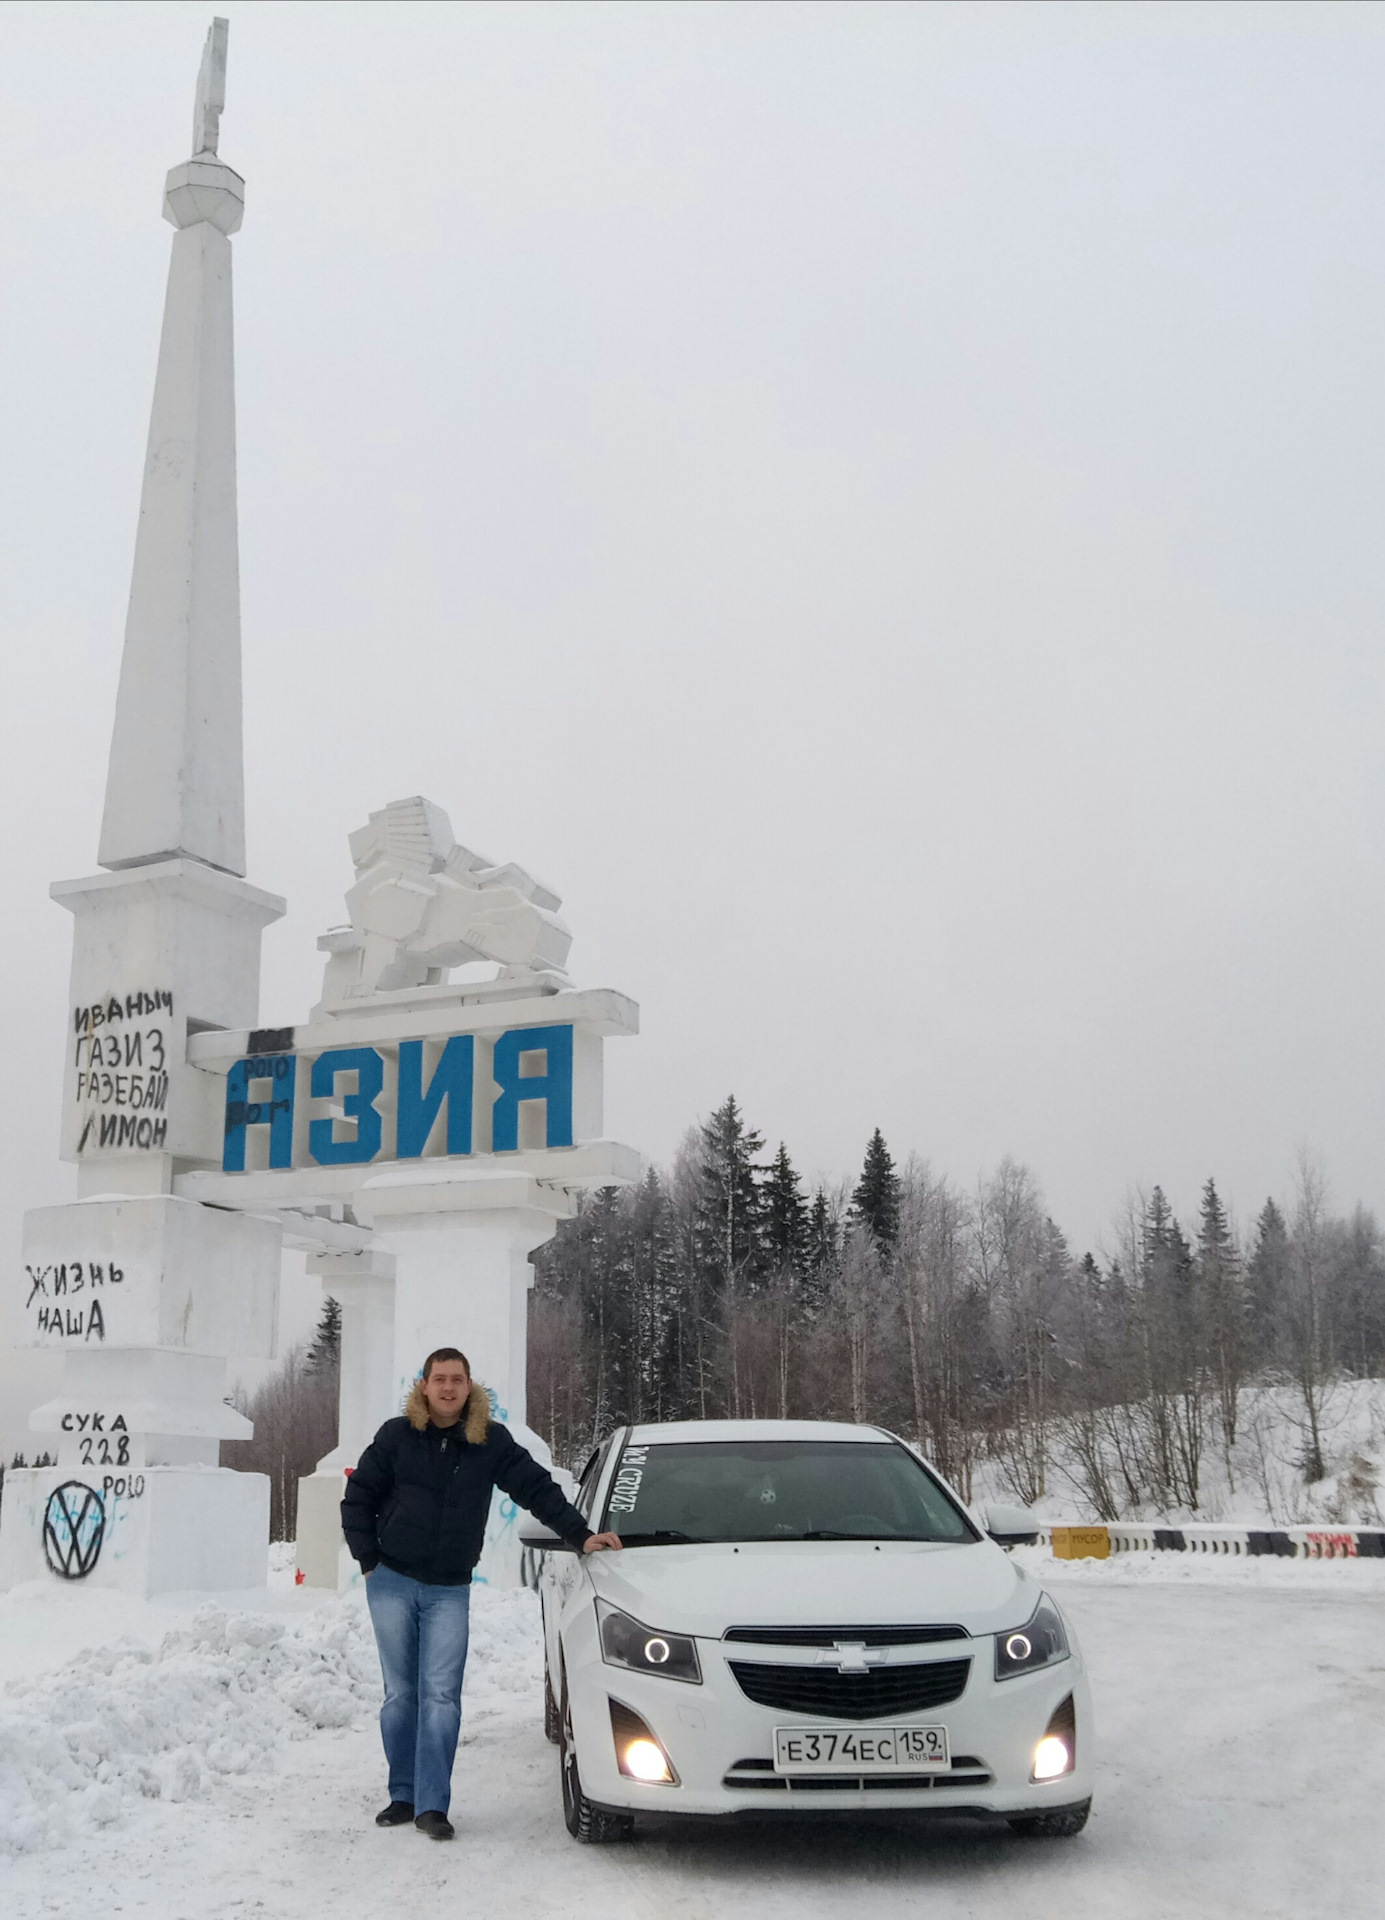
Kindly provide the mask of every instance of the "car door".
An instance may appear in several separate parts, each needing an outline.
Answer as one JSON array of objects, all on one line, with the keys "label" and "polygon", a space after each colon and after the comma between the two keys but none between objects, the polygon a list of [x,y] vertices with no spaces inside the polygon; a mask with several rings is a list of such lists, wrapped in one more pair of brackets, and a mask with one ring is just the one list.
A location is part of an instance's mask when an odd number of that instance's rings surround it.
[{"label": "car door", "polygon": [[[560,1670],[559,1636],[564,1608],[581,1579],[580,1557],[566,1552],[544,1552],[539,1587],[542,1608],[546,1657],[555,1688]],[[613,1434],[595,1448],[582,1470],[573,1503],[590,1526],[595,1503],[617,1435]]]}]

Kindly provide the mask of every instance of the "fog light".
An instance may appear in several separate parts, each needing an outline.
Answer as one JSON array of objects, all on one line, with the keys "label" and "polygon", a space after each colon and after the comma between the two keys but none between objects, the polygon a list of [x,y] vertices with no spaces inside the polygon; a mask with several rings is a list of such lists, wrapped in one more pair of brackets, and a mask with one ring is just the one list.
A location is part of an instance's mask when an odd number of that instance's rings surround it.
[{"label": "fog light", "polygon": [[1033,1776],[1035,1780],[1048,1780],[1058,1777],[1068,1770],[1070,1763],[1069,1748],[1063,1740],[1054,1735],[1046,1735],[1038,1744],[1035,1750]]},{"label": "fog light", "polygon": [[626,1768],[633,1777],[645,1783],[666,1784],[670,1782],[671,1776],[666,1758],[658,1745],[650,1739],[642,1738],[631,1741],[625,1748],[623,1756]]},{"label": "fog light", "polygon": [[609,1707],[616,1762],[621,1775],[644,1784],[679,1786],[679,1778],[673,1763],[650,1725],[632,1709],[617,1701],[609,1700]]}]

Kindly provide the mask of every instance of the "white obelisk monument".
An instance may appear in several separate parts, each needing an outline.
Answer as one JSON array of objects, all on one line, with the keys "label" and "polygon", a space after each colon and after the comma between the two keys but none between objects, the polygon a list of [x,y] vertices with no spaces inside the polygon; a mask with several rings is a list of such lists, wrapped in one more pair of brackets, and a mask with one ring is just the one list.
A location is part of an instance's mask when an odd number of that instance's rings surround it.
[{"label": "white obelisk monument", "polygon": [[77,1165],[78,1200],[27,1214],[19,1284],[25,1341],[64,1352],[63,1391],[31,1417],[59,1464],[8,1474],[0,1533],[0,1587],[45,1574],[145,1593],[168,1588],[239,1588],[264,1583],[267,1559],[268,1479],[217,1468],[219,1440],[248,1435],[248,1423],[224,1403],[227,1357],[273,1353],[282,1232],[278,1223],[176,1195],[180,1175],[220,1163],[220,1084],[188,1063],[189,1035],[256,1025],[262,928],[283,914],[283,902],[245,882],[230,236],[241,226],[244,183],[216,152],[225,85],[227,22],[214,21],[197,83],[192,156],[167,176],[163,215],[175,226],[98,859],[104,872],[51,889],[75,920],[60,1153]]},{"label": "white obelisk monument", "polygon": [[[339,1445],[300,1486],[298,1564],[307,1583],[331,1587],[351,1578],[337,1514],[345,1476],[377,1426],[399,1411],[430,1348],[463,1345],[500,1418],[545,1458],[545,1444],[524,1427],[529,1258],[590,1191],[638,1178],[639,1155],[602,1135],[603,1042],[638,1030],[638,1007],[614,989],[578,989],[564,971],[570,940],[555,894],[514,863],[495,863],[455,840],[446,813],[417,794],[389,803],[350,836],[349,922],[326,933],[323,997],[300,1026],[257,1027],[260,935],[285,904],[245,882],[230,237],[241,225],[244,183],[216,154],[225,78],[226,22],[214,22],[198,82],[192,158],[169,173],[163,208],[175,231],[96,876],[52,888],[75,921],[61,1153],[78,1166],[78,1201],[27,1215],[20,1286],[25,1340],[65,1353],[64,1391],[30,1420],[58,1445],[58,1466],[7,1475],[0,1539],[0,1587],[44,1574],[142,1590],[249,1587],[266,1577],[268,1480],[217,1468],[219,1442],[249,1428],[224,1402],[226,1359],[273,1352],[281,1242],[300,1248],[343,1310]],[[515,1507],[497,1495],[478,1577],[508,1583],[521,1574]]]}]

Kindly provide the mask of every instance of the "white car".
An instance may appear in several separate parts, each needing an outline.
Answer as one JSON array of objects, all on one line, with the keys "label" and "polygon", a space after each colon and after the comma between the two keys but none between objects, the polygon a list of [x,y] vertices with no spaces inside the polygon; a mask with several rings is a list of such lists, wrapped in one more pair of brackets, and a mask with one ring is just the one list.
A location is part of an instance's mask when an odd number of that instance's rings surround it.
[{"label": "white car", "polygon": [[1021,1832],[1067,1836],[1083,1829],[1092,1795],[1092,1720],[1084,1663],[1070,1625],[1035,1580],[998,1544],[1036,1531],[1022,1509],[988,1509],[989,1538],[957,1495],[902,1441],[878,1427],[766,1419],[623,1427],[595,1452],[582,1475],[577,1500],[592,1529],[620,1532],[623,1551],[580,1556],[542,1529],[521,1536],[537,1553],[547,1664],[546,1731],[560,1747],[564,1815],[570,1833],[584,1843],[627,1837],[640,1813],[717,1816],[921,1811],[1002,1819]]}]

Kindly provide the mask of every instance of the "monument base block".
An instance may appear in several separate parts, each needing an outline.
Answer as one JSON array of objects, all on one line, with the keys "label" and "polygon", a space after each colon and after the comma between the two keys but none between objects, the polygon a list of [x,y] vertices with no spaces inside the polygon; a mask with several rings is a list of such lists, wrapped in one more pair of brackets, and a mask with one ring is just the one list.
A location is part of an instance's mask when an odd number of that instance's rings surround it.
[{"label": "monument base block", "polygon": [[342,1468],[320,1467],[315,1474],[299,1479],[296,1542],[296,1577],[306,1587],[342,1592],[362,1581],[361,1571],[346,1547],[341,1528],[340,1507],[348,1475]]},{"label": "monument base block", "polygon": [[60,1467],[10,1469],[5,1475],[0,1523],[0,1590],[41,1578],[146,1596],[168,1591],[234,1591],[264,1587],[267,1583],[270,1483],[267,1476],[217,1468],[172,1466],[98,1472]]}]

